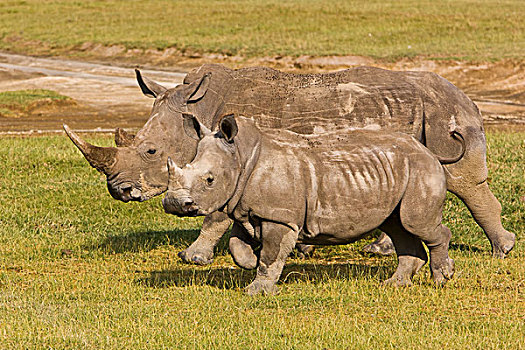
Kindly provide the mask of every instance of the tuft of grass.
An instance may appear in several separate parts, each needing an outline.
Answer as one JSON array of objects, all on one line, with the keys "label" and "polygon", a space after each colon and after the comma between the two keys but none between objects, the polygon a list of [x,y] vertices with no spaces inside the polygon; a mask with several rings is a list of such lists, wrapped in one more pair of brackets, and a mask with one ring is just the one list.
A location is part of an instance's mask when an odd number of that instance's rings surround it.
[{"label": "tuft of grass", "polygon": [[9,117],[16,117],[23,113],[27,112],[32,108],[43,103],[50,104],[58,102],[73,101],[68,97],[60,94],[54,91],[43,89],[32,89],[30,90],[21,90],[0,92],[0,116]]},{"label": "tuft of grass", "polygon": [[[200,267],[183,264],[176,255],[194,240],[202,223],[202,219],[173,217],[163,213],[159,197],[143,203],[123,203],[113,200],[107,192],[104,177],[90,167],[79,152],[64,135],[27,138],[0,137],[0,317],[1,349],[49,348],[72,349],[154,349],[163,348],[192,349],[238,349],[387,348],[514,349],[523,347],[525,305],[524,222],[525,180],[522,166],[525,162],[525,133],[491,132],[487,134],[490,186],[502,203],[504,226],[519,235],[516,248],[505,261],[492,259],[488,242],[462,203],[452,196],[447,200],[444,221],[454,233],[450,254],[456,261],[456,276],[443,288],[436,288],[431,283],[428,265],[416,276],[413,287],[396,289],[383,287],[381,283],[395,270],[395,257],[380,258],[361,253],[359,249],[370,240],[362,240],[353,245],[319,248],[312,259],[289,259],[279,285],[282,293],[268,297],[247,297],[241,290],[254,278],[254,272],[237,269],[228,253],[225,238],[219,245],[212,266]],[[90,136],[86,139],[98,145],[112,145],[111,136]]]},{"label": "tuft of grass", "polygon": [[126,48],[153,49],[175,48],[182,52],[217,53],[248,56],[299,55],[357,55],[388,59],[421,55],[436,57],[453,57],[471,60],[490,60],[508,58],[522,58],[525,54],[525,8],[520,0],[459,0],[455,1],[407,0],[372,0],[368,1],[350,0],[321,1],[313,0],[240,0],[236,1],[216,0],[197,0],[189,2],[167,0],[149,1],[112,0],[108,1],[75,1],[63,0],[47,1],[29,0],[23,1],[5,0],[0,7],[0,48],[13,51],[46,54],[66,53],[70,50],[81,52],[91,45],[120,45]]}]

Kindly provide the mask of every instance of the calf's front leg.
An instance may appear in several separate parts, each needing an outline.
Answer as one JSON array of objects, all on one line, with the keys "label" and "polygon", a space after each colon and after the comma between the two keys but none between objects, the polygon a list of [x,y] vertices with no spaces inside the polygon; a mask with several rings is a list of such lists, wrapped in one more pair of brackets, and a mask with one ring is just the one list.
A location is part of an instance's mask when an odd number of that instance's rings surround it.
[{"label": "calf's front leg", "polygon": [[260,253],[259,263],[255,280],[250,285],[245,288],[248,295],[254,295],[262,293],[267,294],[274,294],[278,292],[278,288],[276,284],[282,272],[286,259],[294,247],[297,241],[299,231],[293,229],[288,226],[272,222],[262,222],[261,233],[261,239],[262,247]]},{"label": "calf's front leg", "polygon": [[224,212],[215,212],[206,216],[203,222],[203,225],[197,240],[191,244],[188,248],[180,252],[178,255],[184,262],[200,265],[205,265],[210,264],[213,260],[214,248],[228,229],[232,222],[232,221]]},{"label": "calf's front leg", "polygon": [[258,244],[248,233],[244,227],[239,222],[234,222],[232,229],[230,238],[229,243],[229,249],[235,263],[242,268],[247,269],[253,269],[257,267],[258,257],[254,250]]}]

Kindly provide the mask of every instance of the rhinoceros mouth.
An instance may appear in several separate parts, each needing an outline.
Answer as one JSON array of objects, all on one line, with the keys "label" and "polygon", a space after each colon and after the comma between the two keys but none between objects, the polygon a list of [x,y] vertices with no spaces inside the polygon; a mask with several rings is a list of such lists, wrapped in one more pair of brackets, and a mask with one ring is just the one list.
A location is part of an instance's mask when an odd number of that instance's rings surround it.
[{"label": "rhinoceros mouth", "polygon": [[118,200],[120,200],[126,203],[130,201],[143,201],[143,195],[141,190],[135,186],[130,183],[125,182],[121,183],[114,183],[108,182],[108,189],[112,197]]}]

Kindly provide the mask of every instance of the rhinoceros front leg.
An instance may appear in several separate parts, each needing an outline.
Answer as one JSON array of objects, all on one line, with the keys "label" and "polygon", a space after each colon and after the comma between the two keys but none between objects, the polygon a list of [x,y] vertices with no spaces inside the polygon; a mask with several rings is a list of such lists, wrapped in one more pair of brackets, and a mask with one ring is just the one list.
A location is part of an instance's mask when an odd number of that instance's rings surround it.
[{"label": "rhinoceros front leg", "polygon": [[259,263],[255,280],[250,285],[245,288],[248,295],[254,295],[262,293],[267,294],[274,294],[278,292],[278,288],[276,284],[282,272],[286,259],[296,244],[298,236],[298,231],[294,230],[287,226],[281,224],[269,222],[262,222],[261,238],[262,248],[261,247]]},{"label": "rhinoceros front leg", "polygon": [[242,268],[247,269],[253,269],[257,267],[258,255],[254,252],[254,248],[258,245],[256,241],[247,233],[245,228],[239,223],[235,222],[233,225],[229,242],[229,249],[235,263]]},{"label": "rhinoceros front leg", "polygon": [[233,221],[226,214],[221,212],[215,212],[205,217],[201,231],[196,241],[191,244],[188,248],[180,252],[178,255],[184,262],[200,265],[205,265],[209,264],[213,261],[214,249]]}]

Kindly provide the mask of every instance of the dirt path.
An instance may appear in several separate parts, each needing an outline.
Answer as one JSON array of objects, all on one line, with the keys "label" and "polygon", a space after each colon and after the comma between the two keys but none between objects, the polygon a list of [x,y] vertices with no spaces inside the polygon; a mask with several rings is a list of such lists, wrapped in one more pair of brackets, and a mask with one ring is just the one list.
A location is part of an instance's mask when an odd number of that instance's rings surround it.
[{"label": "dirt path", "polygon": [[[62,108],[58,106],[45,106],[25,117],[17,118],[0,118],[0,132],[25,132],[33,130],[61,130],[62,123],[68,123],[71,127],[79,129],[113,129],[117,126],[129,128],[140,128],[147,119],[153,101],[145,97],[138,88],[133,69],[114,66],[55,59],[36,58],[25,56],[5,54],[0,53],[0,91],[28,89],[49,89],[70,97],[76,101],[75,105]],[[145,74],[166,86],[171,87],[182,82],[185,73],[167,72],[152,70],[144,70]]]},{"label": "dirt path", "polygon": [[[139,129],[147,119],[153,100],[144,97],[137,85],[132,68],[127,68],[116,65],[92,63],[60,59],[40,58],[0,53],[0,91],[27,89],[48,89],[73,98],[77,103],[65,107],[55,106],[44,106],[21,118],[0,118],[0,133],[28,133],[41,131],[52,132],[60,132],[62,123],[67,123],[75,129],[110,131],[118,126],[130,129]],[[424,70],[433,71],[443,76],[464,90],[480,107],[487,125],[525,126],[525,63],[503,62],[488,64],[466,64],[454,61],[448,62],[421,60],[404,60],[390,64],[376,64],[367,60],[356,61],[354,57],[347,62],[343,57],[324,58],[302,57],[294,60],[286,59],[261,59],[257,61],[247,61],[242,64],[220,60],[218,62],[232,66],[261,64],[289,71],[327,71],[345,68],[354,64],[371,64],[397,70]],[[186,71],[177,72],[154,69],[142,69],[145,75],[169,87],[181,83]],[[210,60],[200,59],[193,62],[194,67]]]}]

